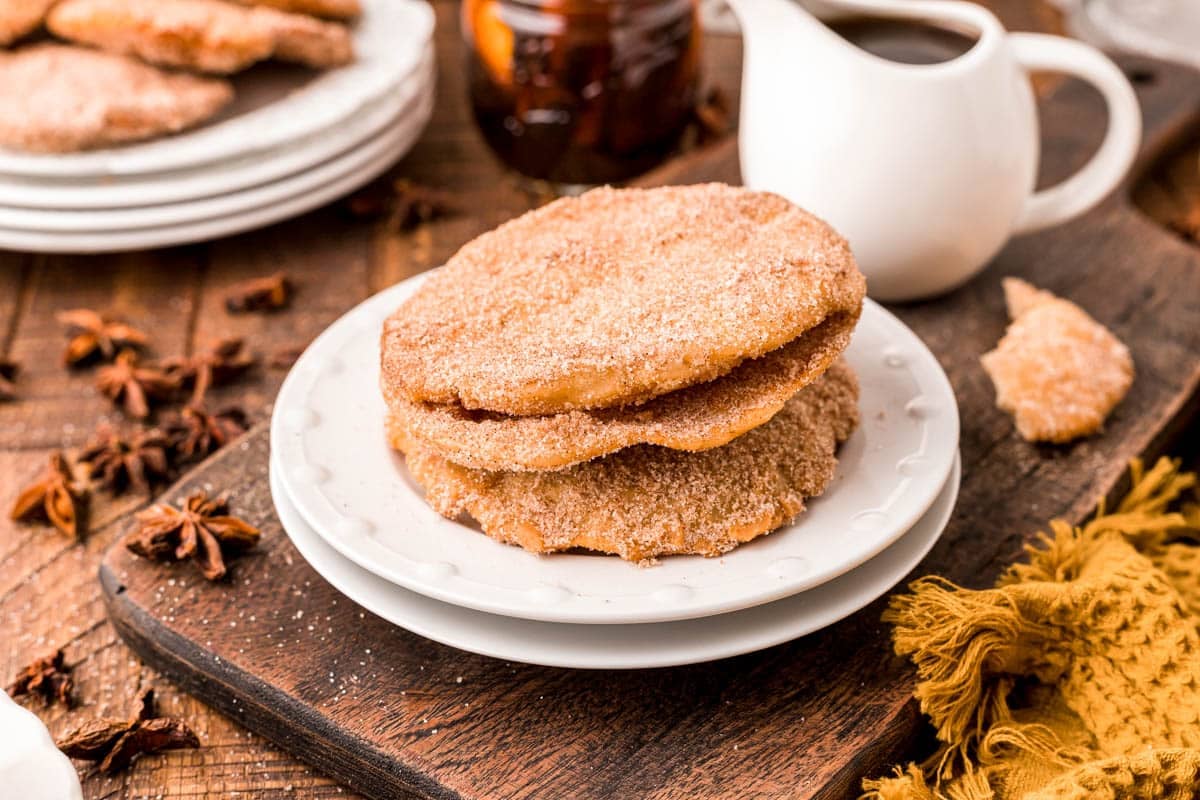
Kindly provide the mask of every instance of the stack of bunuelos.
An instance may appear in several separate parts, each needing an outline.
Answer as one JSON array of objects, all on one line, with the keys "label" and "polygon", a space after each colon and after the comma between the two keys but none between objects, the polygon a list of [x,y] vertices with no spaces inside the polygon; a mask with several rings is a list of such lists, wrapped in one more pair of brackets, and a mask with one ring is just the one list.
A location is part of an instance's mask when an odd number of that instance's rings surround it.
[{"label": "stack of bunuelos", "polygon": [[388,409],[388,435],[435,510],[451,518],[468,511],[491,537],[537,552],[590,549],[637,561],[680,552],[715,556],[792,520],[829,482],[836,466],[836,450],[857,425],[857,381],[841,358],[861,311],[866,286],[845,241],[827,225],[779,196],[716,184],[648,190],[604,188],[554,202],[474,239],[426,281],[386,322],[382,337],[382,387]]}]

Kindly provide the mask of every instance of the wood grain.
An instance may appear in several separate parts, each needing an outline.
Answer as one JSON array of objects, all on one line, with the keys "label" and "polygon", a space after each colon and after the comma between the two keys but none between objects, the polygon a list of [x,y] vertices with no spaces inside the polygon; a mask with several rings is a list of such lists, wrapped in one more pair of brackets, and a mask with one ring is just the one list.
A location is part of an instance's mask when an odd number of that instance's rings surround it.
[{"label": "wood grain", "polygon": [[[242,444],[219,456],[168,494],[179,499],[198,486],[238,487],[238,506],[266,534],[262,550],[242,561],[231,585],[214,587],[192,577],[164,588],[160,568],[137,560],[118,547],[107,555],[100,570],[111,619],[135,651],[183,687],[370,797],[525,798],[845,797],[867,775],[904,756],[921,733],[907,666],[893,657],[878,619],[882,601],[825,631],[763,652],[703,665],[664,670],[582,672],[517,665],[461,653],[399,630],[342,599],[295,554],[275,519],[266,483],[267,435],[261,428]],[[1125,186],[1105,204],[1072,224],[1013,242],[984,275],[946,298],[896,309],[933,349],[951,377],[963,414],[964,481],[958,509],[943,539],[921,568],[976,587],[991,581],[1049,515],[1080,519],[1117,484],[1130,457],[1155,453],[1192,414],[1200,368],[1200,253],[1135,211]],[[1006,323],[999,280],[1016,274],[1079,302],[1131,346],[1140,373],[1134,388],[1109,422],[1105,436],[1058,448],[1035,447],[1014,436],[1011,418],[998,410],[977,358],[998,340]],[[1059,179],[1088,157],[1105,113],[1092,94],[1069,82],[1055,91],[1046,107],[1045,181]],[[1132,58],[1125,66],[1159,74],[1153,90],[1144,91],[1149,159],[1185,120],[1200,117],[1200,74]],[[734,152],[728,145],[675,162],[642,182],[736,178]]]},{"label": "wood grain", "polygon": [[[358,299],[440,261],[463,241],[543,199],[496,165],[475,135],[464,96],[454,1],[438,0],[439,98],[433,121],[416,149],[396,167],[396,174],[461,192],[467,213],[405,234],[392,234],[369,223],[347,221],[334,207],[261,231],[205,245],[135,255],[67,258],[0,253],[0,352],[24,362],[20,403],[0,404],[0,502],[5,508],[54,447],[81,443],[97,420],[113,413],[92,391],[90,373],[65,374],[56,362],[63,340],[52,311],[82,304],[114,309],[153,329],[161,356],[195,350],[217,335],[246,334],[259,352],[307,341]],[[95,503],[92,537],[75,547],[46,530],[16,526],[0,517],[0,677],[12,675],[26,662],[54,647],[65,646],[84,706],[70,713],[37,710],[57,733],[95,714],[124,714],[140,685],[156,685],[164,710],[188,718],[204,741],[204,749],[145,759],[127,774],[109,779],[85,772],[86,798],[324,798],[354,795],[240,725],[241,709],[227,715],[168,683],[129,651],[106,620],[95,569],[142,500]],[[662,762],[658,773],[710,796],[739,787],[728,763],[716,758],[677,759],[694,740],[764,758],[762,735],[746,722],[715,722],[678,707],[635,744],[597,765],[608,786],[633,796],[655,796],[655,791],[625,773],[622,759],[639,753]],[[575,751],[554,726],[567,715],[587,712],[613,725],[617,715],[602,707],[603,689],[590,693],[588,704],[549,711],[546,699],[565,693],[571,682],[540,679],[515,687],[513,667],[498,666],[491,677],[496,692],[510,692],[540,711],[523,737],[487,743],[502,755],[528,739],[541,744],[537,755],[495,772],[494,796],[522,786],[541,788],[552,765],[577,778],[586,773],[568,757]],[[861,751],[857,728],[836,708],[816,709],[822,690],[810,682],[788,686],[785,673],[768,681],[767,667],[749,657],[730,661],[730,669],[762,682],[761,691],[730,693],[734,709],[745,710],[773,691],[793,704],[780,713],[839,727],[843,743],[814,753],[850,752],[828,794],[833,797],[906,743],[917,717],[910,705],[899,703],[898,724]],[[303,278],[293,309],[267,317],[226,317],[219,306],[227,284],[282,268]],[[1010,28],[1061,32],[1061,23],[1051,4],[1031,0],[990,0]],[[644,675],[637,687],[650,696],[681,679],[675,702],[686,707],[692,695],[721,695],[725,688],[696,668],[664,676]],[[283,372],[263,369],[224,396],[243,401],[264,419]],[[736,40],[709,40],[708,73],[717,83],[736,91],[740,54]],[[817,785],[818,770],[789,782],[774,764],[756,769],[755,785],[776,796],[796,796]],[[989,417],[969,432],[976,445],[1026,452],[1010,438],[1003,416]],[[438,736],[406,704],[380,727],[397,738]],[[986,389],[967,356],[946,359],[966,376],[955,383],[978,394]],[[984,506],[973,520],[984,539],[1009,529]],[[706,167],[714,178],[729,179],[731,162],[719,159],[677,170],[693,176]],[[419,662],[412,684],[388,671],[387,684],[407,692],[434,661]],[[871,611],[862,627],[845,634],[870,640],[882,634]],[[992,502],[1014,504],[1015,479],[991,492]],[[1166,278],[1179,271],[1183,254],[1171,253],[1159,275]],[[1164,309],[1163,290],[1150,293],[1150,313]],[[1045,514],[1033,508],[1019,523],[1022,531]],[[988,546],[1007,557],[1015,547],[1014,539]],[[1067,493],[1056,499],[1075,509],[1088,503]],[[1076,455],[1051,451],[1026,458],[1069,459]],[[462,712],[435,704],[436,720]],[[1020,256],[1044,264],[1033,245]],[[1176,328],[1166,321],[1152,329],[1166,336]],[[1158,109],[1167,108],[1171,95],[1152,100]],[[441,685],[432,679],[418,684],[427,692]],[[840,707],[862,698],[838,695]],[[781,764],[801,748],[795,740]],[[1091,253],[1102,263],[1107,255],[1100,247]],[[974,337],[982,342],[998,321]],[[299,583],[301,593],[317,591]]]},{"label": "wood grain", "polygon": [[[146,253],[71,257],[0,253],[0,353],[21,361],[20,402],[0,403],[0,505],[6,512],[21,486],[40,470],[50,451],[83,443],[99,421],[125,422],[92,388],[93,371],[67,372],[57,362],[65,339],[53,315],[60,309],[89,306],[118,313],[154,334],[153,355],[170,356],[205,349],[215,337],[244,335],[259,355],[308,342],[349,307],[377,290],[441,262],[467,239],[547,199],[546,191],[526,185],[493,159],[475,130],[466,99],[455,1],[437,0],[438,100],[431,123],[413,151],[391,173],[455,192],[465,213],[407,232],[388,231],[374,222],[350,219],[336,204],[287,223],[211,243]],[[84,770],[86,798],[348,797],[353,794],[251,733],[230,717],[172,686],[130,652],[107,621],[95,572],[104,551],[122,532],[145,499],[94,500],[91,536],[79,547],[39,527],[18,526],[0,515],[0,680],[50,649],[62,646],[75,673],[82,706],[72,712],[35,709],[57,735],[92,715],[125,714],[140,685],[156,685],[164,709],[191,721],[205,748],[146,759],[129,773],[108,779]],[[279,314],[230,316],[222,308],[224,293],[232,283],[285,269],[299,287],[291,307]],[[284,371],[262,367],[234,386],[215,391],[212,403],[238,402],[257,420],[265,419]],[[736,97],[741,45],[735,37],[717,37],[707,45],[706,66],[710,78]]]}]

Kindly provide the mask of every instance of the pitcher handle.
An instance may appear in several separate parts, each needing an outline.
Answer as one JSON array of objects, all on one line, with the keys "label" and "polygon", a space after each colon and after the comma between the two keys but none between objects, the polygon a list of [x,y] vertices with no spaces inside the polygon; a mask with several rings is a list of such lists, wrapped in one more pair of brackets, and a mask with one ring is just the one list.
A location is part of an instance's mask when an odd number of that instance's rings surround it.
[{"label": "pitcher handle", "polygon": [[1107,132],[1099,149],[1089,162],[1072,176],[1053,186],[1034,193],[1028,199],[1015,228],[1015,233],[1029,233],[1066,222],[1090,210],[1117,186],[1130,169],[1140,146],[1142,124],[1140,107],[1132,86],[1118,67],[1097,49],[1077,41],[1044,34],[1014,33],[1009,35],[1017,60],[1027,71],[1042,70],[1065,73],[1082,79],[1093,85],[1103,96],[1108,112]]}]

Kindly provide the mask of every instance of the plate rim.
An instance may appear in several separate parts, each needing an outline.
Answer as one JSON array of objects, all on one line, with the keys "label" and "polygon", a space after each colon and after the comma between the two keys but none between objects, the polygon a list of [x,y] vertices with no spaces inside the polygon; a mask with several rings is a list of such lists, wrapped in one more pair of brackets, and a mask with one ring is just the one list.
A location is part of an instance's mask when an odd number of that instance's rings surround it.
[{"label": "plate rim", "polygon": [[[282,101],[261,106],[236,117],[171,136],[117,147],[67,154],[29,154],[9,149],[0,149],[0,175],[36,178],[91,177],[120,177],[215,165],[230,158],[270,151],[333,128],[370,105],[401,82],[412,78],[427,44],[432,40],[437,21],[431,8],[420,0],[366,0],[367,6],[351,33],[360,52],[368,41],[372,53],[385,55],[387,61],[379,63],[362,59],[322,73]],[[339,98],[340,106],[322,113],[288,115],[308,122],[286,131],[273,130],[271,110],[288,101],[329,107],[328,96]],[[387,46],[397,33],[415,44],[411,47]],[[378,43],[367,37],[378,37]]]},{"label": "plate rim", "polygon": [[[537,656],[521,650],[506,651],[475,645],[410,619],[402,623],[395,612],[381,608],[384,602],[360,599],[369,588],[345,590],[341,581],[327,577],[325,569],[314,562],[307,547],[299,543],[284,517],[289,511],[296,516],[292,524],[307,527],[314,544],[328,548],[330,558],[341,559],[355,576],[376,584],[376,588],[408,602],[454,615],[484,619],[494,634],[498,626],[530,627],[531,639],[543,643],[551,641],[555,630],[581,629],[589,640],[596,635],[596,626],[505,617],[442,602],[391,583],[340,555],[306,522],[279,485],[278,468],[272,455],[267,476],[281,529],[306,563],[339,594],[386,622],[447,647],[498,660],[558,668],[593,670],[653,669],[708,662],[755,652],[806,636],[842,621],[891,591],[924,560],[943,535],[956,508],[961,486],[962,466],[961,453],[956,451],[950,474],[932,506],[906,534],[868,562],[814,589],[769,603],[727,613],[685,620],[604,626],[600,638],[622,629],[638,629],[656,634],[655,646],[643,648],[642,657],[612,657],[611,643],[601,647],[599,660],[567,656]],[[856,600],[833,603],[835,610],[805,618],[800,607],[822,601],[822,595],[837,597],[858,573],[858,581],[871,566],[881,569],[888,551],[895,553],[921,525],[931,528],[913,552],[872,581],[872,588]],[[712,636],[715,622],[737,623],[771,614],[783,619],[770,628],[772,634],[745,638]],[[687,655],[669,655],[671,646],[683,639],[693,646]],[[734,624],[731,629],[744,635],[749,626]],[[667,633],[704,633],[702,636],[671,636]],[[278,495],[283,499],[283,513]]]},{"label": "plate rim", "polygon": [[[444,602],[494,614],[544,621],[586,624],[623,624],[631,622],[657,622],[704,616],[770,602],[810,588],[867,561],[900,537],[927,510],[950,471],[958,448],[959,426],[957,403],[945,372],[924,343],[901,321],[869,298],[865,303],[864,314],[879,315],[880,321],[898,335],[906,337],[924,362],[925,374],[936,383],[940,396],[949,403],[947,424],[952,434],[940,452],[943,458],[929,469],[927,497],[912,503],[908,514],[891,521],[891,535],[877,537],[872,546],[860,548],[855,558],[844,562],[840,569],[815,576],[785,578],[755,591],[745,589],[733,599],[722,597],[689,603],[683,608],[667,603],[641,602],[636,605],[629,595],[622,596],[619,610],[611,600],[603,602],[576,594],[569,603],[547,603],[526,597],[515,599],[517,592],[482,586],[492,593],[505,593],[504,599],[478,596],[479,587],[462,587],[468,580],[456,574],[448,576],[424,568],[435,565],[417,565],[400,572],[389,562],[408,557],[392,555],[360,531],[350,535],[368,542],[349,543],[346,536],[331,533],[333,519],[340,519],[339,512],[315,500],[321,491],[300,492],[296,466],[304,466],[303,448],[288,437],[289,429],[304,430],[304,416],[292,412],[288,402],[293,396],[307,397],[319,368],[313,364],[340,340],[370,329],[379,330],[371,315],[377,308],[389,312],[431,274],[432,269],[383,290],[344,314],[315,339],[285,378],[276,398],[271,424],[271,451],[288,452],[282,477],[284,488],[306,521],[337,551],[363,568],[405,588]],[[737,550],[722,556],[726,560],[737,557]],[[536,594],[541,585],[525,587]],[[649,600],[649,595],[639,595],[638,600]]]},{"label": "plate rim", "polygon": [[364,170],[410,136],[424,106],[430,103],[431,93],[412,97],[408,105],[375,135],[322,162],[275,180],[238,190],[192,200],[144,207],[59,211],[32,209],[16,209],[0,204],[0,229],[5,230],[70,235],[128,233],[154,229],[180,227],[218,218],[236,216],[316,190],[351,173]]},{"label": "plate rim", "polygon": [[422,133],[428,120],[428,115],[392,148],[357,172],[349,172],[312,191],[268,207],[181,225],[135,230],[71,234],[63,233],[24,231],[0,228],[0,250],[46,253],[84,253],[131,252],[214,240],[261,228],[296,217],[332,202],[373,180],[390,168],[410,150]]},{"label": "plate rim", "polygon": [[[269,155],[251,154],[224,162],[220,171],[207,167],[170,171],[116,181],[106,177],[84,179],[83,183],[66,180],[49,181],[0,175],[0,207],[47,213],[112,211],[180,204],[243,191],[282,180],[339,157],[407,121],[402,119],[419,100],[423,92],[435,91],[431,48],[422,67],[428,74],[423,82],[414,81],[353,117],[354,123],[336,127],[337,135],[321,132]],[[180,190],[180,180],[186,183]]]}]

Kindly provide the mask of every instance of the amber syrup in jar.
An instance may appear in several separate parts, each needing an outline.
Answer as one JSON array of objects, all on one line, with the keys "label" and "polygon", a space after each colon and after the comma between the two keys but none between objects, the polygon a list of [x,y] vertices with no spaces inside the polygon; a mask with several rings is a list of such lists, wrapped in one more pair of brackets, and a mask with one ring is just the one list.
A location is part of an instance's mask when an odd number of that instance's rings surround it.
[{"label": "amber syrup in jar", "polygon": [[487,142],[503,161],[525,175],[561,184],[588,185],[626,180],[656,165],[675,149],[695,103],[699,78],[700,30],[696,0],[465,0],[462,10],[472,104],[476,120]]}]

